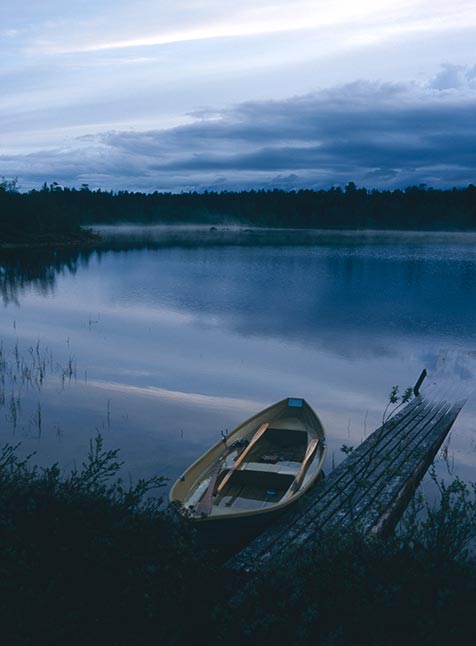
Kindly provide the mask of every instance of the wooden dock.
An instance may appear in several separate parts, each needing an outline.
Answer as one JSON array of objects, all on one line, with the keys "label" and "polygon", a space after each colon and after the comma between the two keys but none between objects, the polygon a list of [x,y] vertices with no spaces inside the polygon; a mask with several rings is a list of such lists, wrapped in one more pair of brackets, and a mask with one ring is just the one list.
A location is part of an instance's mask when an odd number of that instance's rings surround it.
[{"label": "wooden dock", "polygon": [[313,544],[322,532],[332,529],[340,531],[357,531],[365,535],[371,534],[385,537],[392,532],[421,480],[434,458],[476,383],[475,375],[476,353],[441,353],[435,373],[421,384],[422,378],[416,383],[414,399],[399,412],[374,432],[347,457],[325,480],[320,482],[298,503],[297,507],[253,540],[249,545],[228,561],[227,566],[238,572],[249,573],[257,570],[288,548],[302,549]]}]

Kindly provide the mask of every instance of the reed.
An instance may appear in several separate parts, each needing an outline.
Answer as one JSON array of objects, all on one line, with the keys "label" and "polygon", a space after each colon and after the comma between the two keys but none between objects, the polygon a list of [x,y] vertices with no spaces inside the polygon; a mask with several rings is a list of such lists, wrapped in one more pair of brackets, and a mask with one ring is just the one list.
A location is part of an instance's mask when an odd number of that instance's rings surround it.
[{"label": "reed", "polygon": [[[22,348],[18,338],[10,349],[0,340],[0,409],[6,409],[5,419],[15,433],[21,421],[22,401],[28,391],[34,391],[41,396],[42,389],[49,381],[59,380],[62,388],[77,380],[77,364],[74,356],[69,356],[64,364],[54,360],[52,351],[46,346],[42,346],[39,339],[27,348]],[[44,423],[41,402],[38,402],[29,423],[36,429],[37,435],[41,437]]]}]

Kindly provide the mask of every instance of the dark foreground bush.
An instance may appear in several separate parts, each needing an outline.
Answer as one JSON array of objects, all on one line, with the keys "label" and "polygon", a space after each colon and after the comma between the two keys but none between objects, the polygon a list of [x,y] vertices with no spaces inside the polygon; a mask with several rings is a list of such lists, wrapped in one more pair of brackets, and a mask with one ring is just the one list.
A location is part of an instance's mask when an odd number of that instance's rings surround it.
[{"label": "dark foreground bush", "polygon": [[135,486],[125,487],[116,477],[120,465],[116,451],[105,451],[100,436],[91,446],[88,462],[69,476],[62,477],[57,465],[45,470],[28,467],[28,462],[19,460],[11,447],[4,447],[0,460],[0,644],[146,644],[152,634],[157,644],[170,642],[180,630],[186,608],[192,600],[197,611],[201,608],[202,581],[213,566],[204,558],[185,529],[177,526],[161,507],[161,500],[150,496],[151,489],[164,485],[161,478],[138,482]]},{"label": "dark foreground bush", "polygon": [[476,598],[476,571],[473,565],[457,561],[437,561],[427,551],[404,548],[395,542],[390,544],[329,537],[307,554],[289,554],[257,579],[250,594],[240,596],[232,609],[219,608],[216,619],[221,643],[230,643],[229,636],[233,635],[232,643],[300,644],[317,644],[329,646],[383,646],[452,644],[457,645],[474,644],[474,617]]},{"label": "dark foreground bush", "polygon": [[98,437],[82,470],[63,477],[56,466],[45,470],[31,468],[7,446],[0,455],[0,616],[1,644],[98,644],[102,645],[181,644],[319,644],[328,646],[459,645],[474,644],[476,596],[476,568],[465,549],[474,533],[474,501],[468,488],[459,481],[441,489],[441,505],[420,521],[414,513],[401,535],[385,543],[364,541],[355,534],[321,537],[312,551],[292,551],[253,581],[242,581],[218,564],[216,555],[199,548],[192,534],[164,511],[159,498],[150,498],[150,489],[164,483],[158,478],[126,488],[115,479],[119,468],[115,451],[105,451]]}]

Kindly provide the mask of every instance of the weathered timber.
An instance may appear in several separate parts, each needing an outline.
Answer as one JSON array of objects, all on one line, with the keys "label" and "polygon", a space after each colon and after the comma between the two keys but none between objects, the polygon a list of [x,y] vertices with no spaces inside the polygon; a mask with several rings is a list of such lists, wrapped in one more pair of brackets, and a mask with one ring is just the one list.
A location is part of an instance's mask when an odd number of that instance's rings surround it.
[{"label": "weathered timber", "polygon": [[420,393],[424,376],[419,379],[415,388],[415,398],[396,415],[384,423],[350,454],[348,458],[332,472],[326,480],[315,485],[294,510],[257,537],[226,564],[232,569],[242,572],[257,570],[289,548],[300,549],[313,544],[326,530],[353,531],[381,536],[391,533],[465,403],[476,382],[474,375],[476,353],[441,353],[435,373],[430,377]]}]

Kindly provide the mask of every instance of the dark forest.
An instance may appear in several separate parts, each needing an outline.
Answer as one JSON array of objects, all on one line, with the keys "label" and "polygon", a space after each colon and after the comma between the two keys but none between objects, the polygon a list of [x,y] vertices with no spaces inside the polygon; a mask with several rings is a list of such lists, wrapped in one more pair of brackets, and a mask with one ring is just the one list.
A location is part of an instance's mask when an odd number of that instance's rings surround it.
[{"label": "dark forest", "polygon": [[80,226],[94,224],[110,224],[122,222],[148,224],[237,224],[249,226],[339,229],[448,230],[476,230],[476,188],[472,183],[468,187],[442,190],[419,185],[393,191],[361,188],[350,181],[344,189],[286,191],[277,189],[236,192],[144,193],[139,192],[91,190],[85,185],[78,189],[62,187],[55,183],[27,192],[18,192],[15,180],[2,180],[0,184],[0,242],[59,241],[81,238]]}]

